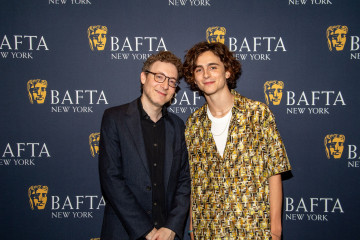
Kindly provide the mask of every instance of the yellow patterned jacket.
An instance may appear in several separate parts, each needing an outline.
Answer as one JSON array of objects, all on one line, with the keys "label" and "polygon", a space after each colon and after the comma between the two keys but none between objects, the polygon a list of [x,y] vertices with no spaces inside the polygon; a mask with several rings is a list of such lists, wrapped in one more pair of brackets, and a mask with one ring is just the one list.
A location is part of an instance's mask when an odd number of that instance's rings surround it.
[{"label": "yellow patterned jacket", "polygon": [[267,105],[243,97],[232,89],[232,93],[235,97],[226,145],[223,157],[219,156],[211,131],[211,121],[207,115],[207,103],[191,115],[187,120],[185,134],[188,149],[192,182],[192,217],[195,239],[271,239],[270,233],[269,202],[269,186],[268,177],[291,169],[283,143],[276,126],[274,117]]}]

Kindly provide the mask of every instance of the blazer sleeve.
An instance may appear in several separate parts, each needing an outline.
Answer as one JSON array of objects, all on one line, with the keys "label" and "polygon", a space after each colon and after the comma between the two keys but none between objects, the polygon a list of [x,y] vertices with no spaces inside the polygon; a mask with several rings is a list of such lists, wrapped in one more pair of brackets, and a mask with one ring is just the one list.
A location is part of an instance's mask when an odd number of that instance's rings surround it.
[{"label": "blazer sleeve", "polygon": [[119,137],[119,130],[117,125],[117,121],[118,114],[114,115],[112,111],[106,110],[103,116],[101,127],[99,150],[99,170],[101,187],[107,203],[112,207],[129,235],[131,239],[137,239],[143,236],[153,228],[150,218],[137,201],[134,195],[125,182],[122,172],[122,162],[121,145]]},{"label": "blazer sleeve", "polygon": [[180,168],[174,200],[166,222],[165,227],[173,230],[182,240],[187,217],[189,212],[190,198],[190,178],[189,167],[188,154],[184,134],[185,127],[183,122],[179,119],[179,131],[175,132],[179,135],[174,136],[176,138],[180,138],[180,146],[181,161]]}]

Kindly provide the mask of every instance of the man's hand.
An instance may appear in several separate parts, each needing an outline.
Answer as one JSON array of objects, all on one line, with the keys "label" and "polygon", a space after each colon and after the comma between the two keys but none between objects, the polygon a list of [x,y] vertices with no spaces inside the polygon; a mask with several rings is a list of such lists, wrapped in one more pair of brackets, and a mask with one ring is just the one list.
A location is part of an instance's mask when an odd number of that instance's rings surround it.
[{"label": "man's hand", "polygon": [[174,239],[176,234],[171,230],[167,228],[160,228],[155,234],[152,239],[153,240],[172,240]]},{"label": "man's hand", "polygon": [[149,240],[153,239],[154,235],[157,233],[157,229],[155,228],[153,228],[151,232],[147,234],[145,238],[147,239],[145,240]]}]

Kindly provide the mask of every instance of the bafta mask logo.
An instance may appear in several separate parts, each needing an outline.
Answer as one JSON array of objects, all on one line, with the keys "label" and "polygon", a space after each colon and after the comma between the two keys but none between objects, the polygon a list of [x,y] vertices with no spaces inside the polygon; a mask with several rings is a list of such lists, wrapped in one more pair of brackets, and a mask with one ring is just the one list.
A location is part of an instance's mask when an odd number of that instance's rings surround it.
[{"label": "bafta mask logo", "polygon": [[39,185],[33,185],[35,186],[31,186],[28,190],[28,194],[30,206],[32,210],[36,209],[38,210],[42,210],[45,208],[47,201],[48,188],[47,186]]},{"label": "bafta mask logo", "polygon": [[99,154],[99,147],[100,133],[98,132],[96,133],[92,133],[89,135],[89,139],[90,151],[93,158],[94,156]]},{"label": "bafta mask logo", "polygon": [[334,25],[336,26],[332,26],[328,27],[326,32],[328,47],[330,51],[333,51],[334,48],[337,51],[342,51],[344,48],[346,41],[346,37],[348,32],[348,28],[347,26],[339,25]]},{"label": "bafta mask logo", "polygon": [[209,27],[206,31],[206,38],[209,43],[215,42],[219,42],[225,44],[225,37],[226,31],[225,27],[222,27],[217,26],[213,27]]},{"label": "bafta mask logo", "polygon": [[332,157],[335,159],[340,159],[342,155],[344,148],[345,136],[340,134],[329,134],[328,136],[327,134],[324,140],[325,149],[328,160],[329,159]]},{"label": "bafta mask logo", "polygon": [[45,102],[47,85],[47,80],[35,79],[33,80],[29,80],[27,83],[27,88],[29,99],[31,104],[35,103],[39,104],[43,104]]},{"label": "bafta mask logo", "polygon": [[94,26],[90,26],[87,31],[88,38],[90,47],[92,51],[103,51],[105,47],[107,39],[107,34],[108,30],[106,26],[96,25]]},{"label": "bafta mask logo", "polygon": [[269,106],[270,101],[273,105],[279,105],[281,101],[283,93],[284,83],[281,81],[275,80],[271,80],[273,81],[267,81],[264,85],[264,91],[266,102]]},{"label": "bafta mask logo", "polygon": [[89,240],[100,240],[100,238],[92,238]]}]

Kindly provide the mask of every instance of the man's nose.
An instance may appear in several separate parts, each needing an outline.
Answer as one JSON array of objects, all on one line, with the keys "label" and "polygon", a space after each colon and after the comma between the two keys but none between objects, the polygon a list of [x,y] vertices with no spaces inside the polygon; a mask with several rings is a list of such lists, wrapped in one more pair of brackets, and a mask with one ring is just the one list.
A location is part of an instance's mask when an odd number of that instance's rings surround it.
[{"label": "man's nose", "polygon": [[209,76],[209,71],[206,69],[204,69],[204,78],[208,78]]},{"label": "man's nose", "polygon": [[169,87],[169,81],[168,83],[169,79],[170,78],[166,78],[164,81],[164,82],[161,83],[162,88],[164,89],[168,89]]}]

